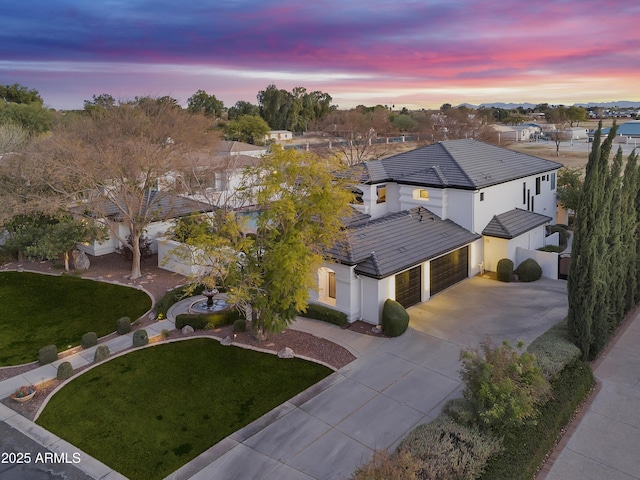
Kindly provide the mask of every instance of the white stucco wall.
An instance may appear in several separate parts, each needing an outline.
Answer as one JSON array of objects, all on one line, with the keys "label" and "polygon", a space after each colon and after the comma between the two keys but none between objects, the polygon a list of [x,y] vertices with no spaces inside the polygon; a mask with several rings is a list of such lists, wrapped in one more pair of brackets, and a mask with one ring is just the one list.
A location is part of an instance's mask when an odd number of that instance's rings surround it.
[{"label": "white stucco wall", "polygon": [[528,258],[531,258],[537,262],[542,268],[542,276],[553,279],[558,279],[558,253],[546,252],[535,250],[529,250],[518,247],[516,250],[516,261],[514,262],[516,267],[522,262]]},{"label": "white stucco wall", "polygon": [[493,237],[484,237],[483,241],[484,247],[484,270],[495,272],[497,268],[498,261],[503,258],[510,258],[514,263],[514,268],[519,264],[517,254],[517,249],[534,250],[545,246],[545,238],[546,234],[544,224],[513,239],[505,239]]}]

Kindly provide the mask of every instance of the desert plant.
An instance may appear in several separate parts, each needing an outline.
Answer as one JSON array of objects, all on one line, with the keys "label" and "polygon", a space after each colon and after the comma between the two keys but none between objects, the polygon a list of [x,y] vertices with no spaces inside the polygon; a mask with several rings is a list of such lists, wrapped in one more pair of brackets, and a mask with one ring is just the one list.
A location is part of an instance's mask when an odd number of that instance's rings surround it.
[{"label": "desert plant", "polygon": [[505,258],[498,261],[497,267],[496,272],[497,270],[497,280],[504,282],[511,282],[513,278],[514,269],[514,265],[513,261],[507,258]]},{"label": "desert plant", "polygon": [[73,368],[70,362],[66,361],[64,362],[63,362],[58,366],[56,378],[59,380],[65,380],[69,378],[73,375]]},{"label": "desert plant", "polygon": [[[534,418],[538,412],[538,407],[546,402],[550,395],[550,384],[544,377],[540,368],[536,363],[534,356],[526,352],[519,354],[506,340],[499,346],[494,346],[489,338],[481,343],[480,349],[461,350],[460,359],[463,365],[460,373],[464,386],[463,397],[469,401],[473,413],[474,423],[483,428],[499,431],[515,426],[521,425]],[[523,342],[519,341],[517,350],[522,350]]]},{"label": "desert plant", "polygon": [[237,319],[233,324],[233,331],[238,333],[242,333],[246,332],[247,328],[246,320],[242,319]]},{"label": "desert plant", "polygon": [[58,359],[58,354],[56,345],[47,345],[49,346],[42,347],[39,351],[38,358],[38,362],[40,366],[52,363]]},{"label": "desert plant", "polygon": [[98,344],[97,334],[94,332],[88,332],[82,336],[81,343],[82,348],[85,349],[89,348]]},{"label": "desert plant", "polygon": [[475,479],[481,474],[489,458],[502,450],[501,440],[472,427],[458,424],[445,415],[441,415],[431,423],[420,425],[410,432],[398,447],[398,452],[408,451],[418,466],[418,478],[422,480],[455,479]]},{"label": "desert plant", "polygon": [[581,357],[581,351],[575,344],[569,334],[566,319],[551,327],[527,346],[527,352],[535,356],[537,365],[541,368],[543,374],[547,380],[555,379],[563,369]]},{"label": "desert plant", "polygon": [[133,347],[138,347],[142,346],[147,345],[149,341],[147,332],[143,329],[139,330],[136,330],[133,335]]},{"label": "desert plant", "polygon": [[372,460],[366,464],[359,467],[351,477],[351,480],[386,480],[390,479],[399,480],[419,480],[418,473],[418,464],[411,456],[409,452],[404,451],[391,455],[385,451],[375,451]]},{"label": "desert plant", "polygon": [[94,355],[94,363],[98,363],[106,359],[110,356],[110,350],[108,346],[106,345],[101,345],[97,347],[97,348]]},{"label": "desert plant", "polygon": [[384,333],[392,337],[400,336],[407,330],[409,323],[409,314],[401,304],[396,301],[391,299],[387,299],[384,304],[382,314],[382,328]]},{"label": "desert plant", "polygon": [[535,281],[541,278],[542,274],[542,270],[540,266],[534,259],[528,258],[521,263],[514,271],[520,281],[524,282],[528,282]]},{"label": "desert plant", "polygon": [[131,321],[129,317],[122,317],[117,320],[116,330],[119,335],[123,335],[129,333],[131,330]]}]

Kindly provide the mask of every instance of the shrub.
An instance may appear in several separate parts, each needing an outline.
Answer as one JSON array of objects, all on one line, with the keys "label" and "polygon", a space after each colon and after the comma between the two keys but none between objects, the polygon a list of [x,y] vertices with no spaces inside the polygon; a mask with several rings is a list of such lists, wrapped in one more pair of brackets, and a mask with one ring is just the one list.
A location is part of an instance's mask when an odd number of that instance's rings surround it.
[{"label": "shrub", "polygon": [[312,303],[307,306],[306,312],[301,312],[301,316],[308,318],[316,319],[340,326],[345,326],[348,322],[347,314],[323,305],[315,304]]},{"label": "shrub", "polygon": [[88,332],[82,336],[81,343],[81,345],[83,349],[87,349],[93,346],[97,345],[98,341],[97,334],[94,332]]},{"label": "shrub", "polygon": [[239,312],[235,308],[231,308],[224,311],[208,314],[199,314],[195,315],[187,314],[181,314],[176,317],[175,325],[176,329],[182,329],[185,325],[189,325],[197,330],[212,328],[216,328],[227,325],[233,324],[240,316]]},{"label": "shrub", "polygon": [[110,350],[108,346],[106,345],[101,345],[97,347],[97,348],[94,355],[94,363],[98,363],[106,359],[110,356]]},{"label": "shrub", "polygon": [[375,451],[372,460],[366,464],[358,468],[351,477],[351,480],[387,480],[391,479],[398,480],[418,480],[418,464],[407,451],[399,452],[390,456],[386,451]]},{"label": "shrub", "polygon": [[572,363],[559,373],[559,377],[551,382],[552,396],[550,400],[540,408],[540,413],[535,422],[531,422],[523,426],[511,429],[505,433],[505,448],[503,452],[489,459],[485,472],[480,478],[484,480],[502,480],[506,478],[516,480],[529,480],[534,477],[537,470],[549,452],[553,448],[562,429],[567,425],[577,408],[594,386],[595,382],[591,368],[580,360]]},{"label": "shrub", "polygon": [[515,270],[514,272],[518,277],[520,281],[524,282],[528,282],[535,281],[541,278],[542,274],[542,270],[539,264],[535,260],[528,258],[521,263]]},{"label": "shrub", "polygon": [[546,245],[548,246],[541,247],[537,249],[539,251],[556,253],[560,253],[564,251],[566,249],[559,246],[551,245]]},{"label": "shrub", "polygon": [[246,320],[242,319],[237,319],[233,324],[233,331],[238,333],[242,333],[246,332],[247,328]]},{"label": "shrub", "polygon": [[536,356],[536,362],[541,369],[543,374],[547,380],[555,379],[561,371],[581,357],[581,351],[574,343],[568,332],[567,322],[566,319],[553,326],[536,339],[527,347],[527,352]]},{"label": "shrub", "polygon": [[142,346],[147,345],[149,341],[147,332],[143,329],[139,330],[136,330],[133,335],[133,347],[138,347]]},{"label": "shrub", "polygon": [[[505,341],[496,348],[489,339],[481,343],[481,352],[477,349],[462,351],[460,355],[462,366],[460,373],[464,386],[463,397],[470,402],[474,422],[482,428],[493,429],[498,432],[511,427],[521,425],[534,418],[538,412],[538,407],[546,402],[550,395],[550,386],[535,361],[535,357],[526,351],[520,355]],[[519,341],[518,350],[522,350],[523,344]]]},{"label": "shrub", "polygon": [[398,452],[408,451],[418,466],[418,476],[421,480],[456,479],[475,479],[483,470],[489,458],[502,450],[501,441],[489,435],[481,433],[477,428],[460,425],[445,415],[441,415],[431,423],[421,425],[412,430],[398,447]]},{"label": "shrub", "polygon": [[382,328],[385,333],[386,334],[392,337],[400,336],[407,330],[409,323],[409,315],[403,306],[395,300],[387,299],[384,304],[382,314]]},{"label": "shrub", "polygon": [[170,333],[168,329],[162,329],[161,334],[164,339],[166,339],[170,337]]},{"label": "shrub", "polygon": [[131,322],[129,317],[123,317],[119,319],[118,318],[116,328],[117,326],[117,332],[119,335],[123,335],[129,333],[131,330]]},{"label": "shrub", "polygon": [[507,258],[505,258],[498,261],[497,268],[497,280],[504,282],[511,282],[513,278],[513,274],[514,266],[513,261]]},{"label": "shrub", "polygon": [[49,364],[57,360],[58,356],[57,347],[54,345],[49,345],[39,349],[38,360],[39,365],[44,365]]},{"label": "shrub", "polygon": [[69,378],[73,375],[73,368],[70,362],[66,361],[64,362],[63,362],[58,366],[56,378],[59,380],[65,380]]}]

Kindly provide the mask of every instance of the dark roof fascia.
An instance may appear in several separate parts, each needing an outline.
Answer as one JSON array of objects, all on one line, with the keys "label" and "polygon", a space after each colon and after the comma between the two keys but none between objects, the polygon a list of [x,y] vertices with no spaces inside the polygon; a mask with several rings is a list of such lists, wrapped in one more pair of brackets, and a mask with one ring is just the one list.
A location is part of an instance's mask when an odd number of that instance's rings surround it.
[{"label": "dark roof fascia", "polygon": [[359,275],[374,279],[379,280],[390,277],[398,273],[406,270],[413,267],[432,259],[437,258],[448,253],[456,250],[472,243],[477,240],[483,237],[481,235],[475,234],[475,239],[471,241],[466,241],[456,245],[450,248],[443,252],[429,256],[411,264],[398,269],[391,272],[385,275],[371,275],[363,272],[359,272],[356,264],[355,272]]}]

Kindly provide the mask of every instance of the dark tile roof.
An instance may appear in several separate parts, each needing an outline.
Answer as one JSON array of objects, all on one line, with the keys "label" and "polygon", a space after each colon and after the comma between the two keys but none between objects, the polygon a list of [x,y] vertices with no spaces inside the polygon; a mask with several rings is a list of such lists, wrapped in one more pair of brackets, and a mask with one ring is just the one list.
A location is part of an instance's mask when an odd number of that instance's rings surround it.
[{"label": "dark tile roof", "polygon": [[543,224],[550,222],[552,218],[544,215],[516,208],[502,214],[494,216],[483,231],[482,235],[507,239],[512,239]]},{"label": "dark tile roof", "polygon": [[361,179],[367,183],[377,183],[386,181],[443,188],[450,187],[468,189],[477,189],[552,170],[563,167],[559,163],[470,139],[463,139],[436,143],[381,160],[369,161],[359,172]]},{"label": "dark tile roof", "polygon": [[470,243],[481,237],[468,231],[450,220],[443,220],[423,207],[417,207],[412,209],[386,215],[351,227],[348,231],[347,240],[340,245],[333,248],[331,254],[336,261],[350,265],[357,265],[355,271],[359,274],[376,278],[383,278]]}]

